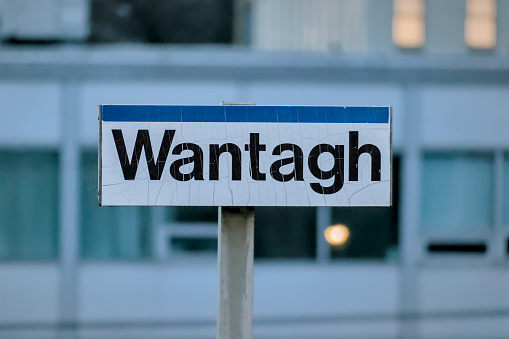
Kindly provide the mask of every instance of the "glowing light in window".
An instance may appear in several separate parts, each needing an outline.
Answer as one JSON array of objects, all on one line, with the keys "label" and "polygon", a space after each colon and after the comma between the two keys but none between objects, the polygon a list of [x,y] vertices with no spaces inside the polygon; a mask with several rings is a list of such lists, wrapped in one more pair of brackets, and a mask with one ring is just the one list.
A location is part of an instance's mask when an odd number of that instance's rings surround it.
[{"label": "glowing light in window", "polygon": [[496,19],[497,9],[495,0],[468,0],[466,4],[465,33],[465,41],[469,47],[476,49],[493,49],[496,45],[496,34],[497,36]]},{"label": "glowing light in window", "polygon": [[335,246],[339,246],[342,245],[348,240],[350,233],[349,229],[346,226],[342,225],[335,225],[327,228],[324,233],[325,238],[328,243]]},{"label": "glowing light in window", "polygon": [[393,41],[398,47],[405,48],[421,48],[425,41],[424,3],[424,0],[394,0],[394,10],[392,30],[392,37]]}]

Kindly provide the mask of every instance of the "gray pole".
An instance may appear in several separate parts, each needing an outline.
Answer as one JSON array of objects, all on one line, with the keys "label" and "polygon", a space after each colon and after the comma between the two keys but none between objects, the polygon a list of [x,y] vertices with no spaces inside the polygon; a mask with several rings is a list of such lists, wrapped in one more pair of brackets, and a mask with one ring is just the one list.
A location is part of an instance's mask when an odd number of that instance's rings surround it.
[{"label": "gray pole", "polygon": [[[60,323],[71,327],[77,322],[78,308],[78,271],[79,249],[79,205],[80,201],[79,188],[79,142],[77,130],[79,115],[79,85],[72,81],[66,81],[62,83],[61,102],[61,133],[59,161],[60,165],[60,193],[59,202],[60,223],[59,238],[60,272],[59,305],[59,313]],[[64,336],[70,338],[74,336],[64,330]]]},{"label": "gray pole", "polygon": [[254,207],[220,207],[219,224],[218,254],[219,276],[219,294],[218,339],[252,339],[253,299],[253,260],[254,238]]},{"label": "gray pole", "polygon": [[316,255],[317,262],[322,263],[329,263],[331,258],[330,251],[331,253],[330,246],[326,241],[324,237],[324,233],[327,227],[331,225],[332,222],[331,207],[321,206],[316,208],[316,249],[317,257]]},{"label": "gray pole", "polygon": [[[404,314],[413,314],[417,312],[418,306],[418,262],[422,252],[422,243],[419,239],[420,207],[420,201],[421,190],[420,181],[422,176],[421,169],[420,118],[422,104],[420,90],[415,84],[407,84],[406,88],[402,90],[404,96],[405,138],[402,163],[402,184],[400,217],[401,221],[399,240],[399,244],[401,251],[400,312]],[[400,319],[400,338],[414,338],[418,336],[418,329],[416,321],[410,318]]]}]

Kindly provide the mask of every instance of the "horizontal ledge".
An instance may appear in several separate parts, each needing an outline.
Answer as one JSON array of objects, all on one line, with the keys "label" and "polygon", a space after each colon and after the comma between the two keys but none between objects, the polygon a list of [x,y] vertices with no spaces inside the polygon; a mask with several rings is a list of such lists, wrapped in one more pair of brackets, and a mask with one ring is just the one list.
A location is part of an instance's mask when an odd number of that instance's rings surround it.
[{"label": "horizontal ledge", "polygon": [[173,238],[183,238],[181,237],[190,238],[218,238],[218,227],[217,223],[195,222],[179,222],[181,223],[167,224],[161,225],[160,235]]},{"label": "horizontal ledge", "polygon": [[[401,313],[397,312],[377,313],[337,314],[308,314],[289,316],[255,317],[254,323],[258,325],[278,325],[315,324],[358,322],[358,323],[375,321],[414,320],[429,320],[444,319],[451,320],[455,319],[459,320],[492,317],[490,318],[507,317],[509,314],[509,309],[505,308],[488,308],[484,309],[467,309],[439,310],[415,313]],[[10,323],[6,322],[0,323],[0,330],[30,330],[53,329],[72,329],[76,330],[99,329],[128,329],[141,328],[204,327],[215,326],[215,319],[201,319],[185,320],[181,319],[177,320],[169,320],[142,321],[107,321],[85,322],[64,322],[60,323],[50,322],[26,322]]]},{"label": "horizontal ledge", "polygon": [[35,47],[2,47],[2,57],[0,61],[0,73],[3,79],[111,79],[132,79],[136,80],[163,79],[233,79],[245,81],[250,79],[291,80],[295,79],[312,80],[357,81],[372,81],[387,82],[391,81],[412,82],[442,81],[449,82],[466,82],[509,83],[509,59],[503,55],[495,56],[451,55],[452,56],[390,54],[384,55],[359,55],[307,52],[266,52],[247,47],[243,48],[232,46],[152,46],[131,44],[129,45],[102,45]]},{"label": "horizontal ledge", "polygon": [[64,65],[84,65],[127,66],[131,65],[144,66],[186,65],[193,66],[207,65],[214,66],[228,65],[233,67],[251,65],[277,67],[305,67],[328,68],[333,67],[356,68],[426,69],[446,69],[463,70],[467,69],[488,70],[509,70],[509,61],[505,55],[481,56],[460,54],[456,55],[432,55],[428,54],[408,55],[398,53],[382,54],[357,54],[305,51],[264,51],[247,46],[243,47],[228,45],[191,45],[177,46],[172,44],[155,46],[144,44],[103,44],[75,46],[71,45],[36,47],[18,47],[2,46],[2,57],[0,64],[23,65],[30,65],[37,64],[46,65],[58,63]]}]

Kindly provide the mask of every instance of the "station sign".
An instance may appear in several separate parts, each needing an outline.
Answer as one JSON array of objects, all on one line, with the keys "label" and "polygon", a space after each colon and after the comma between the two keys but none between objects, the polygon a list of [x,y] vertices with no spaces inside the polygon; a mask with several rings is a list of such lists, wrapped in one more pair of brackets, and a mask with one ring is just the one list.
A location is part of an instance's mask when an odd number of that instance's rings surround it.
[{"label": "station sign", "polygon": [[100,139],[99,154],[99,204],[105,206],[391,206],[392,155],[391,150],[391,107],[281,106],[230,105],[216,106],[162,106],[104,105],[100,107],[99,128]]}]

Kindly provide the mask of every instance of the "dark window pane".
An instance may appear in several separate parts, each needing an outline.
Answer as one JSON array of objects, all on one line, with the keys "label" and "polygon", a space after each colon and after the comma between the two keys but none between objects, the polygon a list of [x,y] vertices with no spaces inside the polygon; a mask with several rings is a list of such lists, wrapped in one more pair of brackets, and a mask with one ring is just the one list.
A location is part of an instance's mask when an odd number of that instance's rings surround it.
[{"label": "dark window pane", "polygon": [[[315,253],[315,208],[287,208],[265,207],[255,207],[255,245],[254,249],[256,258],[313,258]],[[218,212],[218,207],[176,207],[168,209],[168,222],[173,217],[180,227],[194,227],[192,222],[208,222],[217,224]],[[182,238],[178,237],[171,240],[172,251],[209,252],[214,253],[217,249],[217,238]],[[191,223],[186,226],[186,222]]]},{"label": "dark window pane", "polygon": [[254,250],[255,258],[314,258],[316,250],[316,209],[310,207],[306,208],[286,207],[255,207],[255,235]]},{"label": "dark window pane", "polygon": [[218,207],[203,207],[173,207],[168,209],[168,221],[185,222],[206,222],[217,223],[218,219]]},{"label": "dark window pane", "polygon": [[58,154],[54,152],[0,152],[0,260],[53,260],[57,258],[58,244]]},{"label": "dark window pane", "polygon": [[432,242],[427,246],[429,252],[434,253],[454,253],[458,254],[473,253],[483,254],[486,252],[487,248],[486,244],[481,242],[467,243],[440,242]]},{"label": "dark window pane", "polygon": [[422,205],[421,220],[422,230],[427,234],[453,234],[462,235],[485,234],[491,227],[493,220],[493,175],[494,171],[493,158],[491,154],[461,153],[436,153],[425,155],[423,164],[422,185]]},{"label": "dark window pane", "polygon": [[173,251],[180,252],[209,252],[215,254],[217,251],[217,238],[171,238],[171,247]]},{"label": "dark window pane", "polygon": [[[172,253],[193,253],[210,254],[215,255],[217,252],[217,238],[206,234],[200,235],[200,233],[193,230],[197,223],[201,225],[197,227],[210,227],[212,232],[217,232],[218,216],[218,207],[171,207],[167,209],[166,221],[170,224],[166,227],[173,228],[171,227],[187,228],[194,235],[189,237],[180,235],[169,238]],[[210,222],[210,226],[203,225]]]},{"label": "dark window pane", "polygon": [[398,207],[399,167],[399,158],[395,157],[393,160],[393,184],[392,188],[393,198],[393,207],[343,207],[333,208],[332,217],[333,224],[340,224],[346,226],[349,230],[349,238],[344,244],[336,246],[331,246],[331,256],[334,258],[350,258],[383,259],[392,255],[397,246],[398,238]]},{"label": "dark window pane", "polygon": [[232,43],[233,15],[233,0],[112,0],[108,1],[100,0],[91,0],[91,42],[135,42],[158,43]]},{"label": "dark window pane", "polygon": [[366,207],[346,207],[344,208],[335,208],[333,212],[333,223],[345,225],[350,231],[349,239],[342,245],[338,246],[331,246],[331,253],[333,258],[368,258],[381,259],[385,258],[389,250],[394,248],[396,241],[396,236],[393,225],[396,223],[393,211],[394,207],[390,208]]},{"label": "dark window pane", "polygon": [[81,253],[83,258],[103,260],[111,259],[136,260],[149,256],[149,241],[150,209],[146,207],[98,207],[97,191],[98,161],[97,152],[87,152],[82,155],[81,164]]}]

